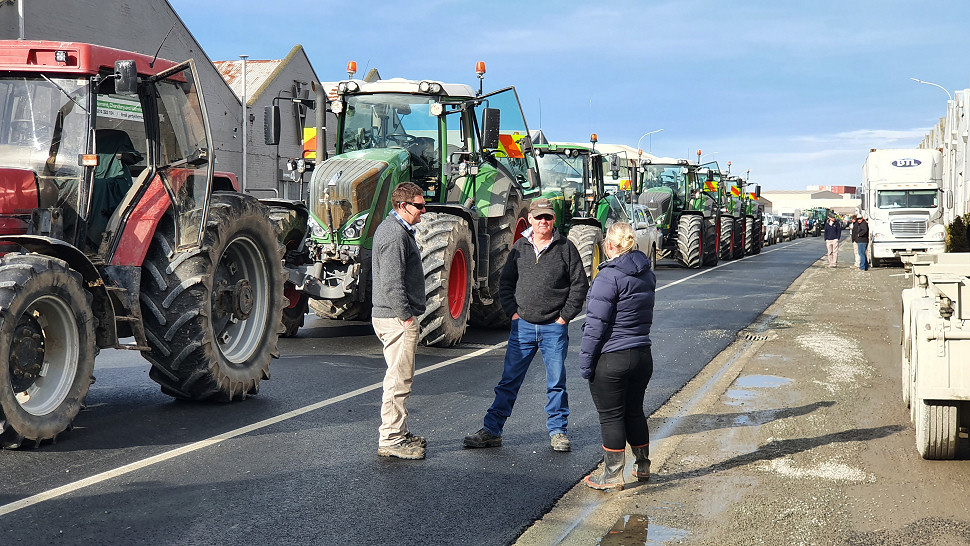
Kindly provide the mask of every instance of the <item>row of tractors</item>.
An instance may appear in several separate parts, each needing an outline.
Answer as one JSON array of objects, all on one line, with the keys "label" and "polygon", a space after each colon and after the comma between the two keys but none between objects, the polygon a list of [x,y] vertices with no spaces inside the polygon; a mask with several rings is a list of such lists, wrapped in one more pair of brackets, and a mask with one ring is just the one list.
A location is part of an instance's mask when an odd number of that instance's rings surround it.
[{"label": "row of tractors", "polygon": [[[241,192],[234,174],[217,172],[203,93],[193,61],[176,63],[90,44],[31,41],[0,41],[0,312],[0,413],[0,447],[13,448],[54,438],[72,425],[92,382],[95,357],[101,348],[135,350],[151,363],[150,375],[166,394],[182,399],[231,401],[255,394],[277,352],[277,338],[296,334],[310,310],[329,319],[368,319],[370,308],[371,251],[374,232],[391,207],[390,193],[405,180],[423,187],[428,205],[416,235],[423,257],[428,306],[420,321],[422,343],[435,346],[457,345],[469,324],[505,328],[509,321],[497,300],[500,272],[512,243],[527,227],[528,201],[543,194],[556,202],[558,228],[578,246],[591,277],[601,257],[602,234],[612,222],[637,218],[644,209],[661,234],[647,251],[670,255],[689,268],[760,252],[760,214],[744,180],[721,173],[716,165],[664,159],[583,145],[533,144],[515,89],[510,87],[486,94],[467,85],[397,79],[366,81],[352,78],[339,83],[332,101],[303,99],[301,105],[336,113],[336,128],[317,127],[317,135],[335,134],[336,154],[328,158],[318,142],[306,201],[260,200]],[[279,105],[266,108],[266,142],[278,140]]]}]

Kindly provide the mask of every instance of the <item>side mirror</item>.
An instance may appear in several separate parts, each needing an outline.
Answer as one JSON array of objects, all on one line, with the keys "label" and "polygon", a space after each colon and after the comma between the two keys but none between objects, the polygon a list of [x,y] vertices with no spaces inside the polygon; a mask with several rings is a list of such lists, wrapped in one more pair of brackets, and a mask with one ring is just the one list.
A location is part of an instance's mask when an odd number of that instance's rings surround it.
[{"label": "side mirror", "polygon": [[754,190],[755,195],[757,199],[760,199],[761,195],[761,189],[760,185],[755,185]]},{"label": "side mirror", "polygon": [[278,145],[280,140],[281,125],[280,116],[280,110],[278,105],[268,105],[264,107],[264,141],[266,145]]},{"label": "side mirror", "polygon": [[135,60],[117,60],[115,64],[114,79],[115,77],[115,93],[122,94],[132,95],[137,94],[137,74]]},{"label": "side mirror", "polygon": [[536,188],[540,187],[540,183],[539,178],[537,172],[534,168],[529,168],[527,171],[528,180],[529,188]]},{"label": "side mirror", "polygon": [[499,145],[499,138],[500,120],[501,110],[494,108],[484,108],[482,116],[482,147],[485,149],[498,149]]}]

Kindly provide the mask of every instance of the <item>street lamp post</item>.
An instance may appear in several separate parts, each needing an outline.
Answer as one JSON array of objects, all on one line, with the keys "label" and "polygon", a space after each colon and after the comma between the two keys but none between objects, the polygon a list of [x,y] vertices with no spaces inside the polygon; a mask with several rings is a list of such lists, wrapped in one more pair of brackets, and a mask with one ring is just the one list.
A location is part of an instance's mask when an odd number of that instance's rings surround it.
[{"label": "street lamp post", "polygon": [[[636,148],[640,151],[640,144],[643,138],[662,131],[665,129],[659,129],[657,130],[651,131],[644,134],[638,139]],[[648,141],[648,146],[649,146],[648,150],[652,152],[652,135]],[[642,150],[640,152],[642,155]]]},{"label": "street lamp post", "polygon": [[918,83],[934,86],[939,88],[944,91],[947,95],[949,100],[953,100],[951,93],[947,89],[940,85],[936,83],[925,81],[915,78],[911,77],[910,79]]}]

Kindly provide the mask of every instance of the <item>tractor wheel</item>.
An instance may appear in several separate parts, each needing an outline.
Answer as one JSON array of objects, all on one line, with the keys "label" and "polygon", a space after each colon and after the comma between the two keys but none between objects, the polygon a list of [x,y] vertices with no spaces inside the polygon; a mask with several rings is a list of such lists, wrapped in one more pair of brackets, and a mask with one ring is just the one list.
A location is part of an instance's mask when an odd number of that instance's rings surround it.
[{"label": "tractor wheel", "polygon": [[744,257],[745,239],[744,218],[733,219],[733,233],[732,256],[735,260]]},{"label": "tractor wheel", "polygon": [[184,252],[175,251],[173,222],[167,217],[158,225],[144,263],[145,272],[141,281],[141,308],[150,351],[142,354],[153,364],[149,376],[161,385],[164,393],[183,399],[200,400],[212,398],[229,401],[257,393],[260,380],[269,378],[270,359],[278,357],[277,345],[284,302],[281,260],[283,249],[277,238],[276,228],[268,221],[266,208],[251,196],[220,192],[213,195],[200,249]]},{"label": "tractor wheel", "polygon": [[717,247],[719,236],[715,219],[705,219],[703,222],[704,231],[702,239],[703,249],[703,265],[708,266],[713,266],[717,265],[719,256]]},{"label": "tractor wheel", "polygon": [[917,399],[912,401],[916,406],[916,438],[917,448],[921,456],[925,459],[934,460],[953,459],[956,455],[958,440],[958,409],[956,404]]},{"label": "tractor wheel", "polygon": [[474,253],[470,227],[456,215],[428,212],[423,215],[420,223],[416,225],[416,240],[421,251],[427,298],[427,310],[420,318],[420,341],[428,346],[449,347],[459,343],[466,329],[469,315],[474,267],[473,257]]},{"label": "tractor wheel", "polygon": [[487,221],[489,240],[488,286],[492,301],[489,305],[473,301],[470,311],[470,321],[472,325],[498,329],[506,329],[510,327],[510,318],[505,314],[498,297],[501,272],[513,244],[529,226],[528,219],[529,202],[521,198],[517,192],[509,195],[505,213],[501,218],[491,218]]},{"label": "tractor wheel", "polygon": [[744,256],[751,256],[754,252],[754,222],[753,218],[747,217],[744,220]]},{"label": "tractor wheel", "polygon": [[760,254],[763,246],[763,238],[762,221],[759,216],[752,219],[753,224],[752,227],[752,254]]},{"label": "tractor wheel", "polygon": [[332,300],[324,299],[319,300],[315,299],[310,299],[308,303],[309,308],[320,318],[331,319],[369,321],[371,317],[372,303],[367,289],[365,297],[365,301],[359,301],[359,295],[355,294]]},{"label": "tractor wheel", "polygon": [[576,225],[569,230],[567,238],[574,244],[578,251],[583,265],[584,270],[590,283],[597,274],[598,268],[604,257],[602,244],[604,237],[601,229],[592,225]]},{"label": "tractor wheel", "polygon": [[295,336],[299,329],[304,326],[305,316],[308,311],[308,294],[298,292],[291,283],[286,283],[284,287],[284,307],[282,313],[282,322],[283,330],[280,335],[287,338]]},{"label": "tractor wheel", "polygon": [[9,449],[18,448],[25,439],[38,445],[44,440],[54,438],[69,427],[81,408],[92,381],[96,349],[91,294],[85,290],[82,277],[61,260],[45,256],[9,254],[0,261],[0,385],[0,446]]},{"label": "tractor wheel", "polygon": [[703,250],[703,218],[697,215],[691,215],[685,214],[680,217],[678,224],[677,244],[678,248],[677,260],[686,267],[693,269],[698,269],[701,265]]},{"label": "tractor wheel", "polygon": [[720,238],[720,260],[729,260],[733,258],[733,249],[732,245],[734,236],[734,229],[733,218],[729,217],[722,217],[719,236]]}]

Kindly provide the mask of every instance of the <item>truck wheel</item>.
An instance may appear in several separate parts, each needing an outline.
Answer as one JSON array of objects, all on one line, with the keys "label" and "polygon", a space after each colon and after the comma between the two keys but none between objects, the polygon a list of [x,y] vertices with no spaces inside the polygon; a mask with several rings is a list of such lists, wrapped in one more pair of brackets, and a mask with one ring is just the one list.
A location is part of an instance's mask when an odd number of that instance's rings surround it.
[{"label": "truck wheel", "polygon": [[658,257],[658,251],[656,245],[652,245],[649,256],[650,262],[650,269],[655,271]]},{"label": "truck wheel", "polygon": [[145,272],[141,280],[141,308],[150,350],[142,355],[153,364],[149,376],[161,385],[163,392],[183,399],[200,400],[215,398],[228,401],[257,393],[260,380],[269,378],[270,359],[278,357],[277,345],[284,302],[281,259],[283,250],[265,207],[252,197],[240,194],[219,192],[212,196],[201,248],[184,252],[175,251],[174,223],[167,217],[158,225],[144,263]]},{"label": "truck wheel", "polygon": [[958,439],[958,417],[957,406],[952,403],[932,403],[926,400],[921,399],[913,401],[917,406],[916,433],[917,449],[923,458],[931,460],[954,459],[956,454]]},{"label": "truck wheel", "polygon": [[745,237],[744,221],[743,217],[738,219],[734,219],[733,224],[734,237],[733,242],[732,249],[733,259],[739,259],[744,256]]},{"label": "truck wheel", "polygon": [[416,239],[422,255],[427,301],[426,311],[420,318],[420,341],[428,346],[449,347],[459,343],[466,329],[470,306],[474,266],[472,237],[470,228],[462,219],[454,215],[428,212],[422,216],[422,221],[416,225]]},{"label": "truck wheel", "polygon": [[284,307],[282,311],[282,328],[281,337],[293,337],[305,323],[305,316],[308,311],[308,296],[304,293],[300,293],[290,282],[284,285]]},{"label": "truck wheel", "polygon": [[684,266],[693,269],[700,268],[703,251],[703,235],[702,231],[703,218],[697,215],[689,215],[685,214],[680,217],[678,224],[677,244],[678,248],[677,260]]},{"label": "truck wheel", "polygon": [[723,217],[721,222],[719,238],[720,236],[720,260],[729,260],[733,258],[733,250],[732,245],[734,234],[733,218],[727,217]]},{"label": "truck wheel", "polygon": [[505,314],[498,297],[499,286],[501,273],[513,244],[529,226],[528,219],[529,202],[520,198],[518,193],[510,194],[505,213],[501,218],[492,218],[487,221],[489,241],[488,286],[492,301],[488,304],[473,300],[470,311],[470,321],[472,325],[498,329],[506,329],[510,327],[510,318]]},{"label": "truck wheel", "polygon": [[80,410],[92,380],[95,355],[94,317],[92,311],[92,295],[85,290],[82,277],[61,260],[45,256],[8,254],[0,262],[0,389],[0,446],[10,449],[19,447],[25,439],[38,445],[44,440],[54,438],[69,427]]},{"label": "truck wheel", "polygon": [[717,247],[719,238],[717,231],[716,224],[714,219],[705,219],[703,222],[704,231],[702,241],[704,247],[703,251],[704,255],[703,260],[703,265],[708,266],[713,266],[717,265],[719,256]]},{"label": "truck wheel", "polygon": [[752,218],[746,217],[744,220],[744,255],[749,256],[753,254],[753,243],[754,223]]},{"label": "truck wheel", "polygon": [[602,244],[604,239],[602,230],[596,226],[590,225],[577,225],[570,228],[567,236],[568,240],[572,242],[577,249],[580,256],[587,279],[591,282],[597,273],[599,265],[603,260],[603,253]]}]

